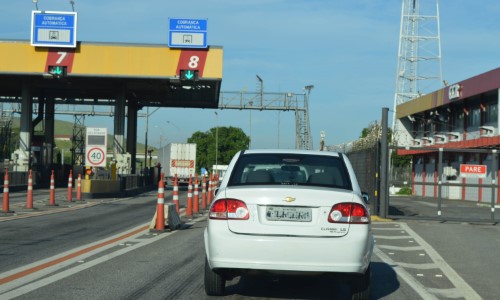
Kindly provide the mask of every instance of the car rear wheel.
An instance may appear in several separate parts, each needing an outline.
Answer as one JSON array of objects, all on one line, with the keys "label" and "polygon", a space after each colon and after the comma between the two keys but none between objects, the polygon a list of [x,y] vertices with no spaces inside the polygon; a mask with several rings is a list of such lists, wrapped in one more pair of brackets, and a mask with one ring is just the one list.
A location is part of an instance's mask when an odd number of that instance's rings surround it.
[{"label": "car rear wheel", "polygon": [[351,284],[351,299],[354,300],[368,300],[370,295],[371,268],[371,266],[369,266],[364,274],[358,276],[354,276],[352,279]]},{"label": "car rear wheel", "polygon": [[226,280],[219,274],[213,271],[210,267],[207,258],[205,258],[205,264],[204,283],[205,291],[207,295],[212,296],[221,296],[224,294],[225,288],[225,282]]}]

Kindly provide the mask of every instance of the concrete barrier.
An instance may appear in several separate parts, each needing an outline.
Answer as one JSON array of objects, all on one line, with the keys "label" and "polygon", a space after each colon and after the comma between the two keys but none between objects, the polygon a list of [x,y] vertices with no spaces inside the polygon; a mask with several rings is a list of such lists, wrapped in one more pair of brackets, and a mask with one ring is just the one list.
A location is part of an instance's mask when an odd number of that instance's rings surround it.
[{"label": "concrete barrier", "polygon": [[118,180],[83,180],[82,183],[82,189],[84,193],[111,193],[115,192],[116,193],[120,191],[120,181]]},{"label": "concrete barrier", "polygon": [[[177,229],[182,225],[182,221],[179,215],[176,210],[176,207],[174,203],[165,203],[164,208],[165,219],[167,222],[166,226],[172,231]],[[157,218],[157,212],[155,209],[155,213],[151,221],[149,226],[150,232],[158,232],[156,233],[160,232],[156,230],[155,229]]]}]

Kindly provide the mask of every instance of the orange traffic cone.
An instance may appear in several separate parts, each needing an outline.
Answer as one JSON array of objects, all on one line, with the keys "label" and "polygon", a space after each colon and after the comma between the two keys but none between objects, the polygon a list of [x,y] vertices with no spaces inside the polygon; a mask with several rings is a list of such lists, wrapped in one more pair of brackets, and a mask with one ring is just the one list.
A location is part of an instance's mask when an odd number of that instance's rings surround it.
[{"label": "orange traffic cone", "polygon": [[164,201],[164,175],[165,174],[161,173],[160,180],[158,184],[158,189],[157,208],[157,212],[156,225],[155,229],[159,231],[164,231],[165,229],[165,222]]},{"label": "orange traffic cone", "polygon": [[49,202],[48,206],[56,206],[55,201],[55,184],[54,175],[54,171],[53,169],[51,173],[50,184],[50,195]]},{"label": "orange traffic cone", "polygon": [[187,198],[186,215],[188,217],[192,217],[193,211],[192,185],[192,178],[191,176],[189,177],[188,190]]},{"label": "orange traffic cone", "polygon": [[2,211],[5,213],[11,213],[14,211],[10,211],[9,206],[9,181],[8,168],[6,168],[5,171],[4,181],[3,196],[3,207]]},{"label": "orange traffic cone", "polygon": [[71,169],[69,174],[68,181],[68,186],[67,201],[72,202],[72,171]]},{"label": "orange traffic cone", "polygon": [[207,177],[203,176],[202,181],[202,209],[206,209],[207,207],[207,203],[206,186],[206,178]]},{"label": "orange traffic cone", "polygon": [[77,199],[78,201],[82,200],[82,197],[81,192],[82,194],[81,185],[81,174],[78,174],[77,185]]},{"label": "orange traffic cone", "polygon": [[207,204],[210,205],[211,201],[212,203],[213,195],[213,177],[212,173],[209,177],[208,189],[207,194]]},{"label": "orange traffic cone", "polygon": [[214,189],[217,189],[219,186],[220,181],[219,180],[219,175],[217,174],[215,174],[215,178],[214,182],[215,181],[214,183],[215,187]]},{"label": "orange traffic cone", "polygon": [[33,192],[32,175],[32,171],[30,168],[29,172],[28,183],[27,195],[27,199],[26,208],[29,209],[33,209]]},{"label": "orange traffic cone", "polygon": [[199,212],[199,187],[198,176],[196,173],[195,175],[194,189],[193,204],[193,212],[196,214],[200,213]]},{"label": "orange traffic cone", "polygon": [[175,204],[177,213],[179,214],[180,209],[179,205],[179,201],[178,194],[179,194],[178,187],[178,181],[177,174],[175,174],[174,178],[173,195],[173,203]]}]

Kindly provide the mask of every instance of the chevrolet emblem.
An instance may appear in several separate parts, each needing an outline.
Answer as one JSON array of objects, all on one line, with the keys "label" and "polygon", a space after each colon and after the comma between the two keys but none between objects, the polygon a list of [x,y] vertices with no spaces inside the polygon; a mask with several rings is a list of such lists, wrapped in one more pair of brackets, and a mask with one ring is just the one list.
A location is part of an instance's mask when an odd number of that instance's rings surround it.
[{"label": "chevrolet emblem", "polygon": [[290,202],[292,202],[296,200],[296,198],[289,196],[285,198],[282,200],[289,203]]}]

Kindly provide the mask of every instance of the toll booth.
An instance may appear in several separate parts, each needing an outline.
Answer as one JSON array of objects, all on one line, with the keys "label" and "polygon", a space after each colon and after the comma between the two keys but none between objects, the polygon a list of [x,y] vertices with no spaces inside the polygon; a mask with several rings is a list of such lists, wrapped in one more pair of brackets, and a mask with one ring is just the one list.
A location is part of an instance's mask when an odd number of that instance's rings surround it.
[{"label": "toll booth", "polygon": [[[19,146],[13,153],[10,164],[12,168],[22,172],[35,166],[41,166],[37,172],[42,172],[41,178],[47,178],[51,169],[58,168],[53,162],[56,107],[61,104],[79,106],[110,106],[114,107],[113,124],[113,154],[125,157],[125,162],[121,165],[123,170],[131,175],[141,176],[136,167],[136,145],[138,112],[146,107],[218,108],[219,95],[222,78],[222,64],[223,52],[221,47],[211,46],[202,49],[180,48],[171,48],[166,45],[76,42],[74,48],[35,46],[27,40],[0,40],[0,57],[10,57],[0,63],[0,102],[17,105],[21,110]],[[42,121],[44,125],[39,140],[35,137],[33,128]],[[106,64],[102,64],[102,57],[106,57]],[[64,177],[56,179],[64,181]],[[31,117],[36,113],[36,118]]]}]

